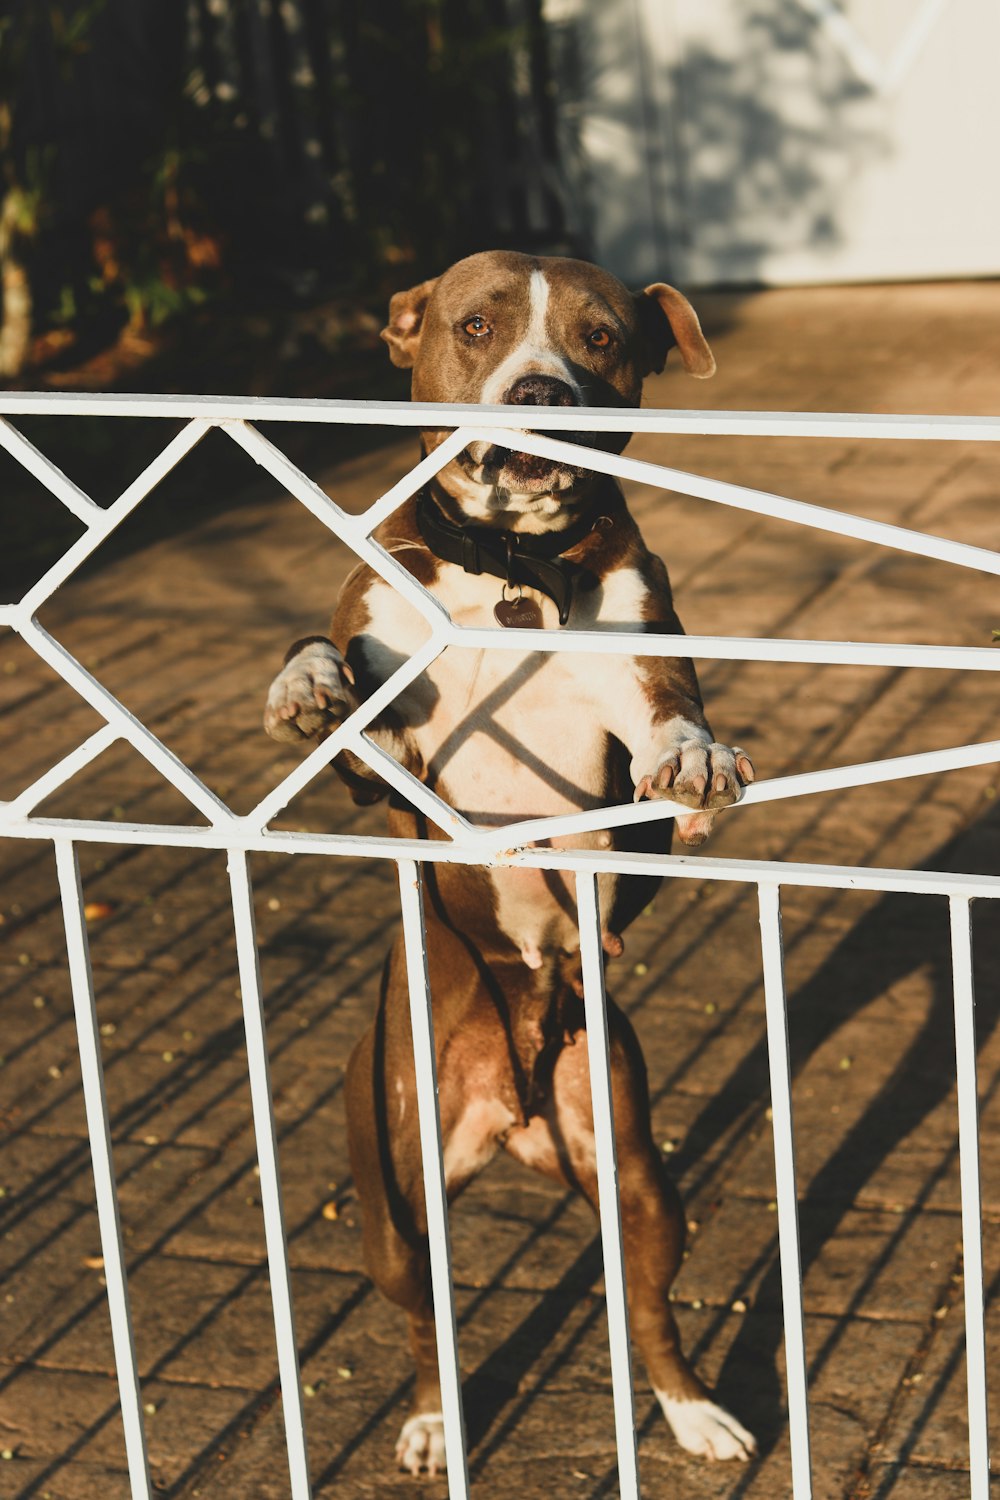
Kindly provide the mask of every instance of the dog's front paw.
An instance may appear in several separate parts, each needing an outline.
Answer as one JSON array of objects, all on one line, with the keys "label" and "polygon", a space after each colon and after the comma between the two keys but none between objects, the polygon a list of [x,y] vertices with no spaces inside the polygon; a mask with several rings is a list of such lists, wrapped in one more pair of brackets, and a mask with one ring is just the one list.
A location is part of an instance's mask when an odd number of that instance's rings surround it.
[{"label": "dog's front paw", "polygon": [[403,1426],[396,1447],[396,1459],[400,1468],[415,1476],[425,1472],[431,1476],[446,1472],[446,1462],[443,1419],[442,1413],[419,1413],[410,1417]]},{"label": "dog's front paw", "polygon": [[332,643],[323,641],[308,643],[290,659],[272,683],[268,693],[264,716],[264,726],[269,736],[280,741],[299,741],[318,737],[343,721],[356,706],[350,670]]},{"label": "dog's front paw", "polygon": [[715,811],[739,801],[743,786],[755,780],[754,766],[745,752],[738,748],[691,738],[665,753],[655,773],[643,777],[635,788],[635,800],[669,798],[694,809]]},{"label": "dog's front paw", "polygon": [[694,845],[702,843],[710,831],[715,812],[740,800],[743,787],[755,781],[755,770],[745,750],[691,737],[667,752],[654,773],[642,777],[635,787],[635,802],[647,798],[652,800],[671,799],[693,810],[693,815],[677,817],[678,832],[683,841]]},{"label": "dog's front paw", "polygon": [[757,1454],[757,1440],[731,1413],[707,1398],[687,1400],[672,1398],[657,1390],[658,1400],[679,1444],[687,1451],[712,1460],[737,1460],[746,1462]]}]

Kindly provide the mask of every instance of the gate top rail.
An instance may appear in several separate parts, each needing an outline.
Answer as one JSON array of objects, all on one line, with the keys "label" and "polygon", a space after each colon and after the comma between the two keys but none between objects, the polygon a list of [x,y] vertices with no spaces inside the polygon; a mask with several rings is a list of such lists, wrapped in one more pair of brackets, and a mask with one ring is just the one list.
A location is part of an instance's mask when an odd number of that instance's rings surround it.
[{"label": "gate top rail", "polygon": [[[393,401],[208,395],[0,391],[0,415],[49,415],[200,418],[213,422],[236,420],[439,428],[463,425],[474,419],[478,427],[511,427],[512,407],[504,405],[476,405]],[[646,434],[755,436],[1000,442],[1000,416],[971,416],[940,414],[837,413],[586,407],[586,426],[590,431]],[[531,430],[574,433],[580,429],[580,408],[531,408]]]}]

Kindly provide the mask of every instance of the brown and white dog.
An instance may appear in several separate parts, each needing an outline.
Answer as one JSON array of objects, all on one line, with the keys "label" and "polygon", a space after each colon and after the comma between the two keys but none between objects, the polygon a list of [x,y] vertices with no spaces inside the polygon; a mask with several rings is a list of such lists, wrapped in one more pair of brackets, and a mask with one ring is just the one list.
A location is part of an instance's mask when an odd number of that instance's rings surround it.
[{"label": "brown and white dog", "polygon": [[[690,810],[676,819],[682,841],[702,843],[717,809],[734,803],[755,772],[745,753],[715,742],[705,718],[690,661],[534,653],[448,649],[369,730],[378,743],[467,818],[482,825],[606,806],[639,797],[672,798]],[[521,1163],[581,1192],[596,1209],[598,1193],[576,916],[571,881],[547,872],[428,864],[425,906],[448,1196],[455,1196],[501,1147]],[[376,531],[376,538],[466,626],[494,626],[497,602],[507,600],[506,624],[680,633],[664,564],[647,550],[616,482],[485,442],[472,444]],[[441,276],[393,297],[384,337],[395,365],[411,368],[414,400],[525,405],[639,405],[644,375],[661,369],[673,345],[691,375],[709,377],[715,363],[689,302],[664,283],[633,295],[612,275],[584,262],[492,251],[464,259]],[[444,1450],[404,955],[400,935],[389,957],[377,1016],[350,1059],[346,1089],[352,1171],[361,1202],[366,1263],[379,1290],[406,1310],[416,1368],[415,1396],[396,1451],[400,1465],[414,1474],[444,1468]],[[684,1253],[685,1215],[651,1135],[645,1066],[632,1025],[608,1000],[630,1324],[661,1406],[681,1446],[710,1458],[746,1460],[757,1448],[751,1433],[712,1399],[682,1353],[668,1294]],[[264,726],[279,741],[319,739],[383,682],[428,635],[423,617],[363,563],[342,588],[330,635],[296,642],[269,691]],[[650,899],[650,881],[601,881],[605,952],[621,953],[621,932]],[[565,841],[598,848],[669,848],[670,821]],[[336,766],[359,802],[386,796],[389,788],[353,756],[341,755]],[[442,836],[391,794],[390,829],[399,836]],[[433,450],[447,434],[426,430],[423,449]],[[625,438],[578,439],[620,449]]]}]

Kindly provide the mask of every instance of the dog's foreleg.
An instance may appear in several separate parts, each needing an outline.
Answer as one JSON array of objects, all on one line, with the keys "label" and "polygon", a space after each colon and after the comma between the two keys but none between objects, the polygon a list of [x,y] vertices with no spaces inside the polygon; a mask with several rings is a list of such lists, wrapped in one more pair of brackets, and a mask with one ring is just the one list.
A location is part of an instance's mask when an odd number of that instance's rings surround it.
[{"label": "dog's foreleg", "polygon": [[[351,666],[328,638],[317,636],[298,641],[288,650],[283,667],[269,687],[264,716],[265,729],[273,739],[284,742],[321,741],[356,709],[361,701]],[[348,787],[355,802],[362,805],[376,802],[388,794],[390,786],[362,759],[349,749],[342,750],[333,761],[335,770]],[[395,723],[391,709],[366,728],[366,734],[415,775],[422,775],[422,763],[400,727]]]},{"label": "dog's foreleg", "polygon": [[754,779],[754,767],[744,751],[716,741],[706,721],[701,705],[695,674],[689,662],[665,659],[643,658],[630,663],[631,678],[617,688],[601,708],[608,728],[629,749],[635,801],[671,799],[691,810],[677,817],[678,834],[687,845],[698,845],[708,837],[716,812],[740,800],[743,787]]}]

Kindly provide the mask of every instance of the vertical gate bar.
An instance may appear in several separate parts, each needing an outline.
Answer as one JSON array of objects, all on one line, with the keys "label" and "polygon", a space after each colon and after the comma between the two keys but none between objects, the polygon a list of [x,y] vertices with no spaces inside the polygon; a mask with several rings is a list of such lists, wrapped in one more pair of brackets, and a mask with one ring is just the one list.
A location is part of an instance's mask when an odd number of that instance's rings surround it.
[{"label": "vertical gate bar", "polygon": [[639,1500],[639,1480],[634,1395],[632,1379],[629,1324],[625,1274],[602,945],[596,876],[577,872],[576,887],[598,1182],[600,1219],[606,1291],[620,1492],[622,1500]]},{"label": "vertical gate bar", "polygon": [[253,1116],[278,1363],[290,1477],[292,1500],[310,1500],[311,1490],[282,1196],[259,960],[248,852],[229,850],[228,860]]},{"label": "vertical gate bar", "polygon": [[151,1486],[141,1406],[141,1397],[125,1267],[98,1023],[77,850],[72,842],[56,841],[54,847],[65,929],[86,1115],[96,1193],[101,1244],[132,1500],[150,1500]]},{"label": "vertical gate bar", "polygon": [[449,1493],[451,1500],[468,1500],[469,1482],[457,1333],[452,1282],[449,1225],[438,1098],[438,1086],[431,997],[428,972],[420,868],[413,860],[399,860],[398,869],[407,969],[432,1286],[441,1390]]},{"label": "vertical gate bar", "polygon": [[975,1013],[970,898],[954,896],[949,898],[951,929],[956,1048],[963,1242],[963,1271],[966,1331],[971,1500],[988,1500],[990,1478],[984,1302]]},{"label": "vertical gate bar", "polygon": [[758,887],[775,1165],[792,1477],[794,1500],[808,1500],[812,1493],[807,1373],[797,1198],[787,1010],[784,976],[779,886],[761,883]]}]

